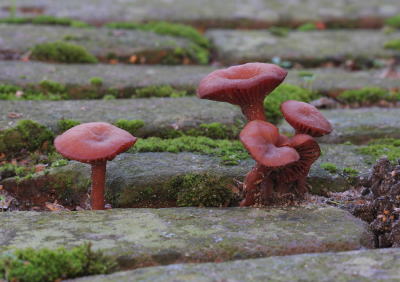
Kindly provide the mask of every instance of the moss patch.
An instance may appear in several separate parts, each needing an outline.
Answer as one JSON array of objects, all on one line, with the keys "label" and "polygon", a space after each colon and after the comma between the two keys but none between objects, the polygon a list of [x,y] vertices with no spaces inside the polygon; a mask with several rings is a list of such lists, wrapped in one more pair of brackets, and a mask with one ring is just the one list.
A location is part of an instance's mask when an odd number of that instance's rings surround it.
[{"label": "moss patch", "polygon": [[324,163],[320,165],[320,167],[332,173],[336,173],[338,168],[335,164],[329,163]]},{"label": "moss patch", "polygon": [[49,130],[46,126],[39,124],[31,120],[20,120],[15,128],[10,129],[0,132],[0,152],[4,152],[6,153],[13,152],[17,152],[24,148],[28,149],[30,151],[38,150],[42,150],[51,151],[54,147],[52,146],[55,136],[53,132]]},{"label": "moss patch", "polygon": [[59,125],[62,132],[66,131],[71,128],[81,124],[81,122],[72,120],[73,119],[63,119],[59,121]]},{"label": "moss patch", "polygon": [[397,161],[400,156],[400,140],[391,138],[385,139],[378,139],[370,141],[367,146],[364,146],[356,150],[358,153],[371,156],[367,161],[368,164],[372,164],[383,155],[386,155],[389,161],[393,164],[397,164]]},{"label": "moss patch", "polygon": [[82,21],[72,19],[64,17],[60,18],[55,17],[50,15],[39,15],[39,16],[32,18],[22,17],[14,18],[16,17],[4,18],[0,19],[0,23],[17,24],[26,24],[30,23],[38,25],[57,25],[66,26],[77,27],[84,28],[90,27],[92,26]]},{"label": "moss patch", "polygon": [[385,42],[384,47],[385,49],[389,49],[400,50],[400,39],[394,39],[392,40],[387,40],[389,41]]},{"label": "moss patch", "polygon": [[135,95],[131,97],[136,98],[141,98],[160,97],[181,97],[186,95],[186,91],[178,91],[174,89],[170,86],[168,85],[162,86],[158,86],[152,85],[154,86],[145,87],[140,89],[136,89],[135,94]]},{"label": "moss patch", "polygon": [[301,25],[297,28],[297,31],[303,32],[317,30],[317,27],[315,23],[305,23]]},{"label": "moss patch", "polygon": [[347,90],[341,93],[337,98],[342,99],[347,103],[352,103],[357,102],[363,104],[367,102],[371,103],[375,103],[381,100],[392,101],[400,101],[400,91],[390,90],[384,89],[377,87],[364,87],[366,88],[359,89]]},{"label": "moss patch", "polygon": [[60,247],[55,250],[50,250],[46,248],[37,250],[30,248],[22,250],[18,249],[11,253],[4,253],[0,258],[0,277],[8,281],[31,282],[47,282],[58,281],[70,278],[99,274],[107,274],[116,270],[116,264],[113,258],[104,255],[101,250],[97,251],[91,250],[91,243],[86,243],[83,245],[67,250],[63,247]]},{"label": "moss patch", "polygon": [[128,132],[133,135],[136,130],[144,126],[144,122],[143,121],[139,119],[135,120],[131,120],[119,119],[115,124],[115,126],[124,130]]},{"label": "moss patch", "polygon": [[387,25],[397,28],[400,28],[400,14],[397,15],[386,19],[385,19],[384,23]]},{"label": "moss patch", "polygon": [[46,43],[39,44],[31,48],[32,55],[36,60],[48,62],[71,63],[97,63],[97,59],[92,55],[87,52],[84,48],[78,45],[59,41],[54,42]]}]

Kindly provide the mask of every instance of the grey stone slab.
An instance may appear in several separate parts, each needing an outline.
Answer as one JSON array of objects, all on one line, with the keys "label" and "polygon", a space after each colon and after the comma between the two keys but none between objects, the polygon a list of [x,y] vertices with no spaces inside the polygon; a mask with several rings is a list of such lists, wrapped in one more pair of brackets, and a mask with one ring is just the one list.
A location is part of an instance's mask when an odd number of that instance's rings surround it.
[{"label": "grey stone slab", "polygon": [[[257,162],[251,159],[242,160],[237,166],[224,166],[219,164],[219,158],[210,156],[186,152],[176,153],[133,153],[129,151],[118,156],[112,161],[107,163],[106,184],[106,200],[116,208],[125,207],[169,207],[177,205],[177,197],[171,196],[170,185],[179,177],[189,174],[209,174],[211,178],[218,177],[233,184],[233,179],[244,181],[245,176]],[[69,161],[67,166],[53,167],[48,170],[33,174],[33,179],[21,180],[17,181],[13,178],[7,178],[0,182],[5,191],[16,198],[22,206],[27,203],[44,207],[44,203],[58,199],[59,203],[69,208],[79,205],[84,208],[87,197],[87,192],[90,188],[90,165],[84,164],[74,161]],[[370,173],[370,166],[365,164],[365,156],[355,154],[355,146],[321,144],[322,156],[312,165],[307,180],[307,186],[311,194],[326,195],[328,191],[335,192],[340,192],[348,190],[361,178],[367,178]],[[340,171],[349,166],[356,169],[360,172],[359,176],[350,179]],[[329,162],[334,164],[339,168],[335,174],[320,168],[321,164]]]},{"label": "grey stone slab", "polygon": [[[97,57],[105,59],[109,53],[113,53],[120,57],[128,58],[133,55],[147,52],[148,56],[147,61],[151,61],[152,57],[156,57],[160,52],[164,51],[165,55],[172,54],[177,47],[187,49],[190,41],[186,39],[164,35],[159,35],[152,32],[146,32],[138,30],[129,30],[117,31],[104,28],[99,29],[83,28],[77,28],[57,26],[31,25],[30,24],[16,25],[0,24],[0,53],[25,54],[35,45],[46,42],[63,41],[79,45],[83,47],[90,53]],[[73,39],[64,40],[69,37]]]},{"label": "grey stone slab", "polygon": [[198,282],[215,281],[222,281],[243,282],[252,281],[256,282],[273,281],[319,281],[323,282],[334,281],[400,281],[399,249],[380,249],[378,250],[367,250],[333,253],[307,254],[246,260],[220,263],[190,264],[179,264],[146,268],[106,275],[88,277],[67,281],[83,281],[87,282],[94,281],[127,282],[131,281],[140,282],[169,282],[175,282],[194,281]]},{"label": "grey stone slab", "polygon": [[101,248],[108,254],[115,256],[120,265],[126,269],[148,266],[178,263],[223,261],[281,255],[319,252],[353,250],[361,248],[371,248],[371,234],[366,223],[352,216],[348,212],[328,206],[298,206],[286,208],[260,209],[220,208],[142,209],[123,209],[103,211],[68,212],[14,212],[1,214],[0,241],[0,252],[11,251],[15,248],[55,248],[62,246],[69,248],[80,245],[85,241],[91,241],[95,250]]},{"label": "grey stone slab", "polygon": [[[273,0],[269,1],[257,0],[250,1],[242,0],[237,1],[221,0],[217,1],[209,0],[198,1],[192,0],[171,0],[167,1],[155,0],[137,0],[111,2],[104,0],[78,2],[76,1],[70,3],[60,0],[38,0],[33,3],[29,0],[20,0],[16,3],[17,7],[16,16],[33,16],[37,14],[34,9],[22,9],[26,7],[38,8],[36,12],[62,17],[69,17],[99,24],[111,21],[136,21],[163,20],[193,22],[199,22],[205,25],[224,26],[248,26],[255,25],[255,26],[285,22],[292,22],[296,23],[308,21],[326,21],[351,22],[358,21],[365,26],[377,25],[382,22],[376,20],[400,14],[400,5],[397,0],[385,0],[381,1],[369,0],[354,0],[350,1],[340,0],[334,2],[326,0],[285,1]],[[1,0],[0,5],[0,17],[9,17],[10,13],[6,8],[12,6],[8,0]]]},{"label": "grey stone slab", "polygon": [[[325,110],[320,110],[323,114],[331,123],[333,127],[333,130],[331,134],[318,138],[318,142],[327,143],[342,143],[348,141],[354,144],[367,144],[371,139],[390,138],[400,138],[400,113],[398,109],[394,108],[384,108],[372,107],[370,108],[347,109]],[[282,132],[294,132],[294,129],[284,120],[277,125]]]},{"label": "grey stone slab", "polygon": [[176,124],[180,130],[184,130],[200,128],[200,124],[207,124],[216,122],[220,122],[225,125],[230,126],[236,124],[238,120],[244,123],[244,118],[239,108],[235,106],[224,103],[217,103],[212,101],[202,100],[195,97],[185,97],[176,99],[175,98],[133,99],[103,100],[58,101],[0,101],[0,130],[14,127],[17,123],[17,120],[8,118],[8,112],[15,112],[22,113],[24,119],[30,119],[47,126],[56,133],[59,129],[58,123],[61,118],[71,119],[83,122],[94,122],[98,121],[114,123],[120,119],[125,119],[129,120],[140,119],[144,121],[144,126],[135,132],[136,137],[157,136],[163,131],[174,130],[171,124]]},{"label": "grey stone slab", "polygon": [[[0,83],[5,84],[11,84],[25,86],[31,83],[37,86],[41,80],[50,80],[65,84],[71,89],[90,85],[89,81],[91,77],[99,77],[103,79],[103,86],[99,89],[106,94],[108,88],[113,87],[124,93],[125,97],[130,97],[134,93],[134,89],[154,85],[171,85],[176,88],[187,89],[192,93],[196,90],[202,79],[217,68],[208,66],[170,66],[148,65],[121,65],[98,64],[94,66],[87,65],[52,64],[37,62],[2,61],[0,71]],[[312,90],[327,92],[345,89],[350,89],[366,87],[376,87],[389,88],[400,87],[400,80],[380,78],[381,70],[376,70],[349,72],[339,69],[320,69],[308,69],[307,72],[314,74],[315,78],[312,82]],[[284,83],[293,84],[308,87],[303,78],[298,75],[301,70],[290,69]]]},{"label": "grey stone slab", "polygon": [[279,57],[283,60],[299,62],[308,65],[316,65],[326,61],[344,61],[350,58],[359,59],[372,59],[376,57],[388,58],[400,53],[389,49],[384,49],[383,46],[387,40],[399,38],[400,32],[396,32],[391,34],[385,34],[381,31],[357,30],[336,30],[314,31],[305,33],[293,31],[289,33],[287,37],[279,37],[274,35],[268,30],[221,30],[207,30],[206,35],[213,44],[216,53],[219,60],[226,65],[242,63],[255,61],[268,62],[274,57]]}]

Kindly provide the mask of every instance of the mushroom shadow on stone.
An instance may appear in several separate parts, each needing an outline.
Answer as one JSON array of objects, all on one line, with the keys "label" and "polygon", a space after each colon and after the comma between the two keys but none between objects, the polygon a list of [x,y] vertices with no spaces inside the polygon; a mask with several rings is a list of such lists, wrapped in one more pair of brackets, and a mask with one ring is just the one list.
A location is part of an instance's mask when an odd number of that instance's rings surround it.
[{"label": "mushroom shadow on stone", "polygon": [[114,159],[117,155],[126,151],[135,144],[138,139],[126,131],[107,123],[99,122],[87,123],[76,126],[68,130],[61,135],[55,138],[54,143],[56,151],[66,158],[89,164],[92,166],[91,175],[91,188],[92,210],[105,210],[105,204],[104,198],[105,190],[105,184],[106,162]]}]

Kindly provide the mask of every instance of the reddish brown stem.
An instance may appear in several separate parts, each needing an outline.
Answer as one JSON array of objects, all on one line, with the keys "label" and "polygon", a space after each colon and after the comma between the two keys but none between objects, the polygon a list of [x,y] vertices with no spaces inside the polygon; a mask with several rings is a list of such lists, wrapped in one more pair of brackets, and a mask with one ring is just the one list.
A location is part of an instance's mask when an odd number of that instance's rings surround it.
[{"label": "reddish brown stem", "polygon": [[308,191],[306,187],[306,178],[301,178],[297,180],[297,190],[298,190],[300,194],[304,194]]},{"label": "reddish brown stem", "polygon": [[104,210],[105,208],[105,183],[106,165],[106,161],[102,162],[94,163],[92,165],[91,177],[91,181],[92,185],[91,186],[92,210]]},{"label": "reddish brown stem", "polygon": [[274,187],[274,181],[273,177],[270,174],[265,177],[265,179],[261,182],[260,187],[260,192],[263,203],[261,204],[265,204],[267,203],[270,196],[272,195]]},{"label": "reddish brown stem", "polygon": [[287,193],[288,191],[288,183],[287,183],[280,181],[281,182],[277,181],[276,192],[281,193]]},{"label": "reddish brown stem", "polygon": [[258,184],[263,180],[266,175],[267,171],[267,169],[264,165],[258,164],[257,164],[252,168],[254,169],[250,170],[246,176],[245,180],[245,184],[247,193],[246,192],[246,197],[240,204],[240,206],[250,206],[255,204],[255,195],[258,191]]},{"label": "reddish brown stem", "polygon": [[257,102],[252,105],[249,105],[242,107],[242,112],[244,115],[248,123],[249,122],[253,120],[258,120],[267,121],[266,118],[264,107],[262,102]]}]

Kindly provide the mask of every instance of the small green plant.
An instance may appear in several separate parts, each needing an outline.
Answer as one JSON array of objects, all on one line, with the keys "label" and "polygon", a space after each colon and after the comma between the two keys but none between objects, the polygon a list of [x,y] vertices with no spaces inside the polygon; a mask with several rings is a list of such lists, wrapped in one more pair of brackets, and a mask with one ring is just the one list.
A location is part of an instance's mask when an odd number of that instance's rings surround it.
[{"label": "small green plant", "polygon": [[400,39],[394,39],[392,40],[388,40],[386,43],[385,41],[384,48],[387,49],[400,50]]},{"label": "small green plant", "polygon": [[163,86],[158,86],[152,85],[154,86],[151,86],[139,89],[136,89],[135,93],[134,98],[138,98],[159,97],[170,97],[173,95],[178,95],[179,97],[184,96],[186,95],[186,91],[178,91],[174,89],[169,85]]},{"label": "small green plant", "polygon": [[27,172],[23,166],[15,165],[11,164],[7,163],[9,164],[5,164],[0,167],[0,176],[8,175],[6,176],[9,177],[18,176],[22,177],[26,175],[27,173]]},{"label": "small green plant", "polygon": [[57,167],[64,166],[68,164],[68,161],[64,159],[60,159],[62,160],[59,160],[55,162],[50,166],[54,167]]},{"label": "small green plant", "polygon": [[227,185],[227,181],[220,178],[209,173],[205,173],[203,174],[188,174],[177,178],[172,181],[171,186],[177,186],[179,191],[177,194],[178,198],[177,202],[179,206],[210,207],[218,207],[232,205],[236,204],[236,198],[231,188]]},{"label": "small green plant", "polygon": [[315,24],[310,22],[311,23],[307,23],[300,25],[297,29],[297,31],[304,32],[310,31],[317,30],[317,28]]},{"label": "small green plant", "polygon": [[2,211],[3,213],[4,210],[5,200],[3,196],[0,196],[0,201],[1,199],[0,203],[2,206],[1,212]]},{"label": "small green plant", "polygon": [[144,126],[144,122],[143,121],[139,119],[135,120],[131,120],[119,119],[115,124],[115,126],[122,129],[127,131],[132,134],[139,128]]},{"label": "small green plant", "polygon": [[356,152],[363,155],[367,155],[371,156],[365,161],[369,164],[372,164],[383,155],[386,155],[389,161],[393,164],[397,164],[397,161],[400,156],[400,139],[387,138],[385,139],[378,139],[370,141],[367,145],[356,149]]},{"label": "small green plant", "polygon": [[386,19],[385,19],[384,23],[389,26],[397,28],[400,28],[400,14],[397,15]]},{"label": "small green plant", "polygon": [[358,175],[359,173],[360,172],[356,169],[351,167],[347,167],[343,168],[342,172],[345,174],[349,175],[350,177],[354,177]]},{"label": "small green plant", "polygon": [[46,248],[37,250],[29,248],[23,250],[19,249],[12,253],[3,253],[0,258],[0,278],[8,281],[31,282],[48,282],[59,281],[67,279],[98,274],[108,274],[117,270],[117,265],[114,258],[104,255],[102,251],[92,251],[90,242],[66,251],[65,247],[60,247],[55,250],[51,250]]},{"label": "small green plant", "polygon": [[62,25],[69,26],[71,23],[71,19],[67,18],[59,18],[49,15],[40,15],[32,19],[32,23],[34,24],[43,25]]},{"label": "small green plant", "polygon": [[377,87],[364,87],[366,88],[359,89],[347,90],[341,93],[338,97],[338,99],[343,99],[348,103],[352,103],[357,102],[362,104],[366,102],[375,103],[381,100],[392,101],[400,101],[400,91],[388,90]]},{"label": "small green plant", "polygon": [[54,81],[48,80],[41,80],[39,83],[39,84],[45,92],[46,91],[53,93],[59,93],[61,94],[65,92],[65,85],[59,83]]},{"label": "small green plant", "polygon": [[335,164],[329,163],[324,163],[320,165],[320,167],[332,173],[336,173],[338,168]]},{"label": "small green plant", "polygon": [[68,63],[97,63],[97,59],[92,55],[87,52],[83,47],[70,43],[57,41],[55,42],[51,42],[39,44],[31,48],[32,54],[35,59],[41,61],[51,62]]},{"label": "small green plant", "polygon": [[91,77],[90,80],[89,79],[91,85],[94,86],[101,86],[103,83],[103,79],[98,77]]},{"label": "small green plant", "polygon": [[113,95],[111,94],[107,94],[101,99],[106,100],[114,100],[117,98]]},{"label": "small green plant", "polygon": [[63,132],[68,130],[73,127],[81,124],[81,122],[72,120],[73,119],[61,119],[59,122],[60,130]]}]

